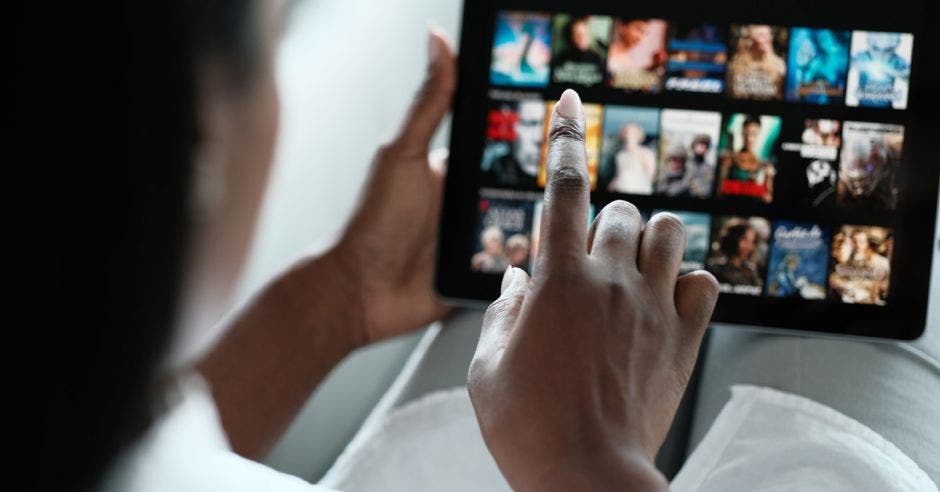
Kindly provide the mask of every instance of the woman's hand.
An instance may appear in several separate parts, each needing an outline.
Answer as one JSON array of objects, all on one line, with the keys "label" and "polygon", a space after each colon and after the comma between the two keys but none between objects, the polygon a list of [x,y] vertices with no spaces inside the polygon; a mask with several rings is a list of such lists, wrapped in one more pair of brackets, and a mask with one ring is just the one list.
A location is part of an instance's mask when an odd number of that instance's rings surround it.
[{"label": "woman's hand", "polygon": [[429,65],[427,77],[397,137],[378,151],[358,208],[340,241],[330,254],[344,273],[341,277],[350,284],[345,287],[351,300],[350,311],[357,310],[363,316],[354,333],[358,345],[364,345],[422,327],[446,314],[449,308],[437,300],[432,285],[439,219],[446,163],[446,152],[434,152],[429,157],[429,144],[434,133],[449,110],[456,83],[456,61],[453,52],[441,34],[431,31],[429,39]]},{"label": "woman's hand", "polygon": [[686,237],[681,221],[671,214],[658,214],[644,227],[639,211],[629,203],[617,200],[603,209],[588,231],[589,182],[587,174],[583,116],[578,94],[567,90],[557,105],[551,121],[548,182],[541,233],[542,245],[533,277],[518,269],[509,269],[503,280],[502,295],[487,310],[479,344],[469,372],[470,393],[484,439],[509,483],[516,489],[665,489],[667,483],[652,462],[666,435],[693,368],[698,349],[718,295],[717,280],[703,271],[678,277]]},{"label": "woman's hand", "polygon": [[253,459],[264,456],[323,378],[351,351],[359,346],[418,328],[444,315],[448,309],[436,300],[431,285],[444,165],[443,159],[428,159],[428,144],[448,108],[455,84],[455,57],[441,36],[433,32],[429,41],[432,60],[427,79],[398,137],[378,153],[358,210],[338,244],[325,253],[303,258],[277,277],[225,321],[227,331],[218,344],[198,362],[197,368],[210,383],[222,422],[234,450]]}]

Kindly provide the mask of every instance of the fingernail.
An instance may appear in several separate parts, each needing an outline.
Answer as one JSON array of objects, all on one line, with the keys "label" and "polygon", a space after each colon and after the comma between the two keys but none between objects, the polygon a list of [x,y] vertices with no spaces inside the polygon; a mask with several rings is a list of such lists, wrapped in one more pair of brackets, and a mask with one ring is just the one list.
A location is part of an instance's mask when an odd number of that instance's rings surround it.
[{"label": "fingernail", "polygon": [[566,118],[580,118],[582,114],[582,108],[580,98],[576,91],[569,89],[563,93],[556,106],[556,110],[559,115]]},{"label": "fingernail", "polygon": [[434,29],[430,24],[428,27],[428,54],[429,64],[433,65],[437,62],[440,56],[441,52],[441,47],[434,34]]},{"label": "fingernail", "polygon": [[511,285],[512,281],[515,276],[515,269],[511,266],[509,266],[504,274],[502,281],[501,288],[501,295],[505,291],[507,287]]}]

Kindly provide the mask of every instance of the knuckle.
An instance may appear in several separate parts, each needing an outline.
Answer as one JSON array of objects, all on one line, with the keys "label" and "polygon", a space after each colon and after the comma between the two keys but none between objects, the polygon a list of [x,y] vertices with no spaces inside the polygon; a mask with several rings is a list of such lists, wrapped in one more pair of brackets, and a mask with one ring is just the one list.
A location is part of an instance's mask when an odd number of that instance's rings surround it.
[{"label": "knuckle", "polygon": [[604,287],[611,302],[616,305],[622,304],[628,297],[628,291],[624,282],[612,279],[609,279],[604,282]]},{"label": "knuckle", "polygon": [[551,186],[555,189],[566,191],[579,191],[583,189],[587,186],[587,176],[580,170],[574,167],[568,166],[557,166],[551,174]]},{"label": "knuckle", "polygon": [[485,312],[483,320],[483,325],[489,328],[493,328],[497,324],[501,323],[506,314],[516,307],[516,306],[520,301],[520,299],[517,295],[501,297],[492,302]]},{"label": "knuckle", "polygon": [[486,358],[483,354],[476,353],[471,361],[468,371],[468,388],[471,393],[477,392],[480,383],[480,379],[486,375],[487,371],[487,365]]},{"label": "knuckle", "polygon": [[567,141],[584,142],[585,136],[584,125],[580,120],[576,119],[560,117],[556,117],[550,128],[549,135],[550,141]]},{"label": "knuckle", "polygon": [[397,139],[395,140],[386,142],[379,146],[376,153],[376,159],[380,161],[384,161],[395,158],[401,151],[401,147],[400,143]]}]

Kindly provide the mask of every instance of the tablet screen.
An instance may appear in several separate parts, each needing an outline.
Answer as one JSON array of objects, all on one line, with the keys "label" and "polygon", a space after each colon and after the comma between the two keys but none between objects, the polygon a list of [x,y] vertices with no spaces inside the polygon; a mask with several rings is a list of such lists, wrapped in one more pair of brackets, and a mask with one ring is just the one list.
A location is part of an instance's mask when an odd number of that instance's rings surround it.
[{"label": "tablet screen", "polygon": [[[600,5],[596,8],[524,8],[504,2],[476,15],[488,27],[472,38],[482,46],[462,46],[460,51],[479,50],[461,65],[461,99],[474,92],[472,108],[454,124],[461,168],[460,199],[449,179],[444,223],[464,244],[453,248],[454,237],[442,241],[442,269],[467,280],[456,297],[495,298],[494,281],[511,265],[531,272],[538,254],[540,221],[546,175],[547,131],[554,104],[564,89],[575,88],[583,98],[592,215],[617,198],[635,203],[647,217],[666,210],[682,218],[688,236],[681,271],[708,270],[718,279],[722,293],[715,319],[753,325],[829,331],[833,323],[849,321],[864,335],[885,336],[883,323],[903,321],[914,327],[896,330],[898,339],[923,328],[929,268],[911,268],[910,252],[927,251],[919,262],[929,265],[935,209],[915,210],[925,199],[936,198],[937,164],[917,159],[911,142],[912,78],[922,63],[915,48],[921,41],[915,16],[903,23],[881,26],[877,17],[855,21],[853,16],[833,16],[830,23],[806,14],[734,16],[732,9],[710,16],[684,16],[673,10],[634,12]],[[905,231],[905,214],[923,214],[919,232]],[[463,80],[467,69],[477,73],[472,82]],[[928,187],[911,183],[926,178]]]}]

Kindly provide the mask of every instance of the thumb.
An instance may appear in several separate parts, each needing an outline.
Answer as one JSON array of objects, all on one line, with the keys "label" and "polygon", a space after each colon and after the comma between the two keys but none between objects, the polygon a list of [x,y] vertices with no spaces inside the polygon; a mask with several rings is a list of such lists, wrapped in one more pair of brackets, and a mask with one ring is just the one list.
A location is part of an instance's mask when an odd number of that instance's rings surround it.
[{"label": "thumb", "polygon": [[528,274],[519,268],[509,267],[504,275],[502,284],[500,297],[489,306],[484,316],[480,342],[478,349],[478,355],[481,349],[494,347],[484,347],[485,342],[488,345],[495,343],[496,347],[504,346],[504,342],[508,337],[515,325],[521,311],[522,305],[528,290],[529,278]]},{"label": "thumb", "polygon": [[429,63],[427,75],[422,87],[412,104],[396,142],[401,145],[404,151],[422,156],[427,154],[430,141],[443,118],[449,111],[452,97],[456,87],[456,60],[450,45],[441,32],[434,28],[429,28],[428,39],[428,51]]}]

